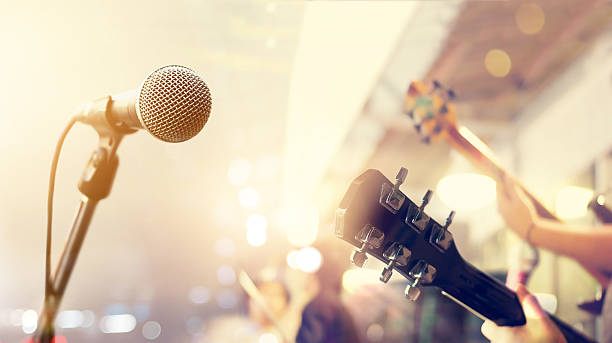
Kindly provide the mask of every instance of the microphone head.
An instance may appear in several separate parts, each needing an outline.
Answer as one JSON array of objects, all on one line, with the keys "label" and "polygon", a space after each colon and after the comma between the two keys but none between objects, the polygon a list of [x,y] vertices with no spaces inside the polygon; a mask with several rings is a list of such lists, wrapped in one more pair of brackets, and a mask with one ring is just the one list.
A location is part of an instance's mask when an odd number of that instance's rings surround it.
[{"label": "microphone head", "polygon": [[207,122],[210,114],[212,101],[209,89],[201,77],[189,68],[177,65],[169,65],[160,68],[150,73],[139,88],[135,105],[138,118],[144,129],[161,140],[168,142],[180,142],[188,140],[198,134]]}]

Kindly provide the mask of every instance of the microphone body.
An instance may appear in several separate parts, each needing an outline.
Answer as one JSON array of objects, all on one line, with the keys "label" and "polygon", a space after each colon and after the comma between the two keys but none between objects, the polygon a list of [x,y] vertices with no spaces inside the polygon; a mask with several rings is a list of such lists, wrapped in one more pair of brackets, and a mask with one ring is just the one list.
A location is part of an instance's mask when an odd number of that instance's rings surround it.
[{"label": "microphone body", "polygon": [[147,76],[139,88],[96,100],[80,108],[76,116],[77,120],[88,124],[100,131],[110,131],[116,134],[124,134],[131,133],[142,128],[159,139],[168,142],[181,142],[189,139],[199,133],[209,118],[212,102],[210,92],[204,81],[195,72],[188,68],[175,65],[171,65],[157,69]]}]

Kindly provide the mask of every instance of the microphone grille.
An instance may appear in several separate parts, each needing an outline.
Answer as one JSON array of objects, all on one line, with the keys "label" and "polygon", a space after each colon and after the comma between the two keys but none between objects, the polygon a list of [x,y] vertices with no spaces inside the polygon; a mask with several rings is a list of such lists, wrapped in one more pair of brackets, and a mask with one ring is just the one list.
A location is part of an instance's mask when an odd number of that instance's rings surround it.
[{"label": "microphone grille", "polygon": [[177,65],[169,65],[157,69],[147,76],[140,88],[136,105],[138,116],[144,128],[154,136],[166,142],[181,142],[189,139],[199,133],[209,118],[212,102],[210,91],[202,78],[189,68]]}]

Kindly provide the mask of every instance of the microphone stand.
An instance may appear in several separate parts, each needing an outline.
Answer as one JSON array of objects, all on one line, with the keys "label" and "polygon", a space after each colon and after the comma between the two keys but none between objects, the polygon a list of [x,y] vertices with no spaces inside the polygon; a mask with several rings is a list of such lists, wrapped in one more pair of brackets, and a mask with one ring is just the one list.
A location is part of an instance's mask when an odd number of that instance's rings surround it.
[{"label": "microphone stand", "polygon": [[94,121],[93,126],[99,134],[99,147],[93,151],[89,159],[77,187],[82,194],[82,196],[69,236],[64,246],[63,251],[54,271],[49,280],[50,292],[45,298],[34,339],[34,343],[51,343],[55,335],[54,322],[68,282],[80,251],[95,209],[99,201],[107,197],[110,193],[118,165],[118,159],[116,151],[125,133],[111,123],[107,116],[111,102],[110,96],[96,100],[87,110],[83,118],[87,117],[90,122]]}]

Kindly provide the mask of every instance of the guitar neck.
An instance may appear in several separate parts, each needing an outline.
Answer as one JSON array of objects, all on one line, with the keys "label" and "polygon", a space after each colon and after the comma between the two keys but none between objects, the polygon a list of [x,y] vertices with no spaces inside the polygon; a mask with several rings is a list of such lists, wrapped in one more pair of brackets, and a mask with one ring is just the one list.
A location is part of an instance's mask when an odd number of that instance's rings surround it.
[{"label": "guitar neck", "polygon": [[474,165],[484,173],[498,182],[503,182],[503,178],[511,178],[515,184],[517,184],[530,199],[539,215],[542,217],[558,221],[561,220],[511,175],[505,169],[500,166],[489,147],[470,131],[466,127],[457,128],[452,126],[447,129],[447,138],[452,147],[466,157]]},{"label": "guitar neck", "polygon": [[[447,277],[437,283],[447,296],[459,303],[482,318],[490,320],[501,326],[517,326],[524,325],[526,321],[522,307],[516,294],[499,281],[464,261],[452,268],[453,272]],[[576,330],[571,326],[549,313],[550,318],[557,326],[568,343],[594,343],[594,341]]]}]

